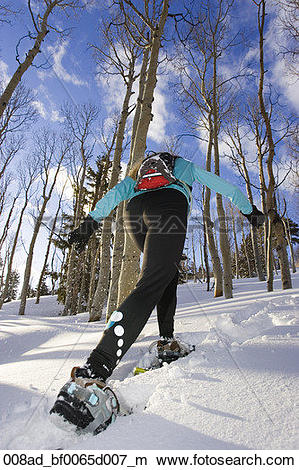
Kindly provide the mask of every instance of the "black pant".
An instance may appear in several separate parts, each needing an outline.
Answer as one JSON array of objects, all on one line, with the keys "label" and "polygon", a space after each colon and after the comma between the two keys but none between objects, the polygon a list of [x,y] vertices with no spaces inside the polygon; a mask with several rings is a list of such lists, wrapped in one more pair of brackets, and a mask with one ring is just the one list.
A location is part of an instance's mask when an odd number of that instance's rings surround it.
[{"label": "black pant", "polygon": [[171,337],[173,333],[173,326],[176,303],[176,294],[178,278],[178,267],[183,250],[186,233],[188,205],[187,199],[180,191],[173,189],[162,189],[137,196],[127,203],[125,218],[126,229],[137,245],[143,252],[143,263],[139,279],[134,289],[113,314],[98,345],[92,352],[88,360],[95,372],[104,379],[110,376],[115,367],[126,352],[139,335],[146,323],[153,309],[157,306],[159,328],[161,336]]}]

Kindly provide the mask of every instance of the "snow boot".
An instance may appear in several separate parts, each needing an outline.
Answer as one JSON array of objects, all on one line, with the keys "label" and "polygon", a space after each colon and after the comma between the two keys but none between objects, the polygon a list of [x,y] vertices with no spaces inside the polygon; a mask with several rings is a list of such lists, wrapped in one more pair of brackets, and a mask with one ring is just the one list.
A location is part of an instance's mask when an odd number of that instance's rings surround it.
[{"label": "snow boot", "polygon": [[166,363],[168,364],[178,359],[187,355],[196,348],[195,347],[187,344],[180,341],[176,338],[162,338],[151,345],[149,349],[152,351],[156,348],[157,352],[157,356],[161,363]]},{"label": "snow boot", "polygon": [[71,372],[71,379],[62,387],[54,404],[50,412],[53,422],[60,427],[65,427],[65,422],[70,423],[75,426],[77,432],[90,432],[95,435],[106,429],[115,420],[119,410],[119,404],[115,394],[105,383],[101,378],[96,378],[92,372],[88,363],[82,367],[74,367]]},{"label": "snow boot", "polygon": [[149,348],[149,352],[145,354],[140,363],[133,371],[134,375],[138,375],[145,372],[162,367],[165,364],[169,364],[174,361],[182,357],[186,356],[191,352],[195,350],[195,345],[190,345],[181,341],[176,338],[167,338],[161,337],[159,340],[152,343]]}]

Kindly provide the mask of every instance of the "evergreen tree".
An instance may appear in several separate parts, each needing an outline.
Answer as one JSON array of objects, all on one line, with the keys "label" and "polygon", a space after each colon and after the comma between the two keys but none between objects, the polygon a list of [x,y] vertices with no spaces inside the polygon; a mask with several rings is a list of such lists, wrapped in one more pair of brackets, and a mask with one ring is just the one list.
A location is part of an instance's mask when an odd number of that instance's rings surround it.
[{"label": "evergreen tree", "polygon": [[[251,273],[256,276],[255,269],[256,269],[255,264],[253,248],[252,242],[252,238],[250,232],[245,236],[245,243],[243,240],[240,246],[238,255],[239,273],[240,277],[243,278],[250,277],[248,262],[249,259]],[[263,244],[263,230],[259,228],[258,235],[258,246],[260,254],[262,270],[265,272],[265,260]],[[233,251],[232,256],[232,264],[234,273],[236,269],[236,263],[235,254]],[[246,250],[244,249],[246,245]],[[247,251],[247,256],[245,255]]]},{"label": "evergreen tree", "polygon": [[36,291],[31,285],[30,283],[28,286],[27,293],[26,297],[28,298],[32,298],[36,296]]},{"label": "evergreen tree", "polygon": [[40,296],[45,296],[50,294],[50,292],[49,288],[46,283],[46,278],[47,276],[46,273],[41,282],[40,291]]},{"label": "evergreen tree", "polygon": [[186,277],[187,263],[187,256],[184,254],[182,254],[182,255],[179,266],[179,276],[178,283],[181,284],[185,283],[186,281],[187,275]]},{"label": "evergreen tree", "polygon": [[8,302],[16,299],[17,297],[18,288],[20,281],[20,274],[16,271],[12,271],[9,280],[8,291],[7,296],[4,300],[4,302]]},{"label": "evergreen tree", "polygon": [[289,224],[291,239],[292,244],[299,244],[299,227],[297,223],[292,220],[293,219],[288,218],[287,220],[286,218],[287,227]]},{"label": "evergreen tree", "polygon": [[178,284],[182,284],[188,281],[188,279],[192,279],[194,278],[194,274],[193,263],[188,257],[185,253],[183,253],[181,259],[179,266],[179,279]]}]

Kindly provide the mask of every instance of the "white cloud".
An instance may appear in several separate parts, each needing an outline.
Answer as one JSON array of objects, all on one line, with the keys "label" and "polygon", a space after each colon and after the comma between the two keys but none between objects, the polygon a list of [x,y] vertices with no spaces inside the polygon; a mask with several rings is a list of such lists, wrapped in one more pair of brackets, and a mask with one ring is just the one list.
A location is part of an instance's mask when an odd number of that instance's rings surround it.
[{"label": "white cloud", "polygon": [[78,77],[73,73],[69,73],[62,64],[63,59],[66,53],[68,45],[68,41],[64,41],[53,46],[48,46],[48,50],[51,55],[52,53],[53,65],[53,69],[58,78],[66,82],[70,82],[74,85],[79,86],[87,85],[87,82],[83,80]]},{"label": "white cloud", "polygon": [[299,112],[299,93],[298,84],[295,79],[288,75],[283,59],[278,59],[274,64],[271,69],[272,69],[272,76],[273,78],[272,83],[276,84],[288,102],[293,108],[297,112]]},{"label": "white cloud", "polygon": [[[102,7],[103,6],[98,4],[98,0],[83,0],[83,4],[84,3],[86,8],[88,12],[91,12],[96,9],[100,10]],[[102,1],[101,3],[103,3]]]},{"label": "white cloud", "polygon": [[0,59],[0,80],[3,86],[5,87],[8,83],[10,79],[10,77],[8,73],[8,66],[4,61]]},{"label": "white cloud", "polygon": [[[299,112],[299,96],[298,85],[296,81],[297,77],[292,76],[288,67],[287,61],[280,52],[284,49],[288,49],[289,45],[287,36],[282,29],[279,23],[278,17],[273,16],[266,34],[265,39],[264,53],[268,62],[269,80],[278,90],[283,96],[288,103],[295,111]],[[277,13],[275,6],[271,9]]]},{"label": "white cloud", "polygon": [[41,84],[38,88],[39,95],[42,95],[44,100],[46,104],[44,103],[40,100],[36,100],[32,102],[32,106],[37,110],[40,116],[44,119],[48,119],[53,122],[60,122],[60,123],[64,121],[64,117],[60,115],[59,111],[56,109],[55,104],[50,98],[48,94],[47,89],[42,85]]},{"label": "white cloud", "polygon": [[[58,194],[62,194],[61,193],[64,187],[63,199],[69,200],[70,202],[73,198],[74,194],[74,192],[70,178],[66,167],[62,166],[58,174],[56,182],[56,190]],[[57,168],[53,169],[52,176],[54,177],[55,171],[56,173],[56,169]]]},{"label": "white cloud", "polygon": [[109,113],[114,112],[121,109],[123,103],[125,91],[125,85],[123,80],[120,75],[113,75],[109,76],[109,80],[103,75],[98,71],[96,78],[96,82],[98,86],[102,89],[104,93],[105,99],[104,103],[106,108]]},{"label": "white cloud", "polygon": [[52,76],[53,74],[52,70],[50,69],[48,70],[37,70],[37,74],[40,80],[43,81],[47,78]]},{"label": "white cloud", "polygon": [[46,113],[44,105],[41,101],[37,100],[36,100],[32,102],[32,105],[37,111],[40,115],[41,117],[45,119],[47,114]]},{"label": "white cloud", "polygon": [[152,139],[156,143],[160,144],[164,141],[167,134],[167,124],[169,121],[169,113],[167,109],[167,100],[165,90],[167,87],[167,80],[165,76],[159,76],[157,84],[154,94],[154,98],[153,105],[152,109],[153,119],[150,124],[149,128],[148,137]]},{"label": "white cloud", "polygon": [[50,118],[52,122],[62,122],[64,121],[64,117],[60,116],[59,111],[55,110],[52,110]]}]

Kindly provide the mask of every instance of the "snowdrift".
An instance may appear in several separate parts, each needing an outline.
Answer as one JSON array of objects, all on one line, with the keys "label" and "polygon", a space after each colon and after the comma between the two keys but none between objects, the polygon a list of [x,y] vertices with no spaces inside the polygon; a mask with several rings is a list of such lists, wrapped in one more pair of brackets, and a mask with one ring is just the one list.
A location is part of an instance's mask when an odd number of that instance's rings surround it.
[{"label": "snowdrift", "polygon": [[188,283],[179,287],[176,327],[177,337],[196,346],[196,350],[190,355],[160,369],[134,377],[131,372],[157,336],[157,324],[155,311],[137,341],[127,353],[111,377],[110,384],[118,396],[123,407],[133,412],[129,416],[119,417],[105,432],[97,436],[77,436],[71,428],[59,429],[50,421],[48,413],[60,388],[67,379],[72,366],[81,364],[98,341],[104,328],[104,321],[87,324],[88,314],[71,317],[58,316],[61,308],[54,297],[43,297],[39,305],[34,305],[34,299],[29,299],[25,317],[17,316],[19,301],[5,304],[0,314],[0,407],[1,419],[0,449],[7,449],[198,449],[297,449],[295,403],[298,386],[298,338],[299,324],[298,315],[299,277],[297,273],[294,277],[294,289],[287,291],[279,290],[280,280],[275,280],[275,291],[268,295],[266,285],[253,278],[234,281],[234,299],[214,299],[201,284]]}]

